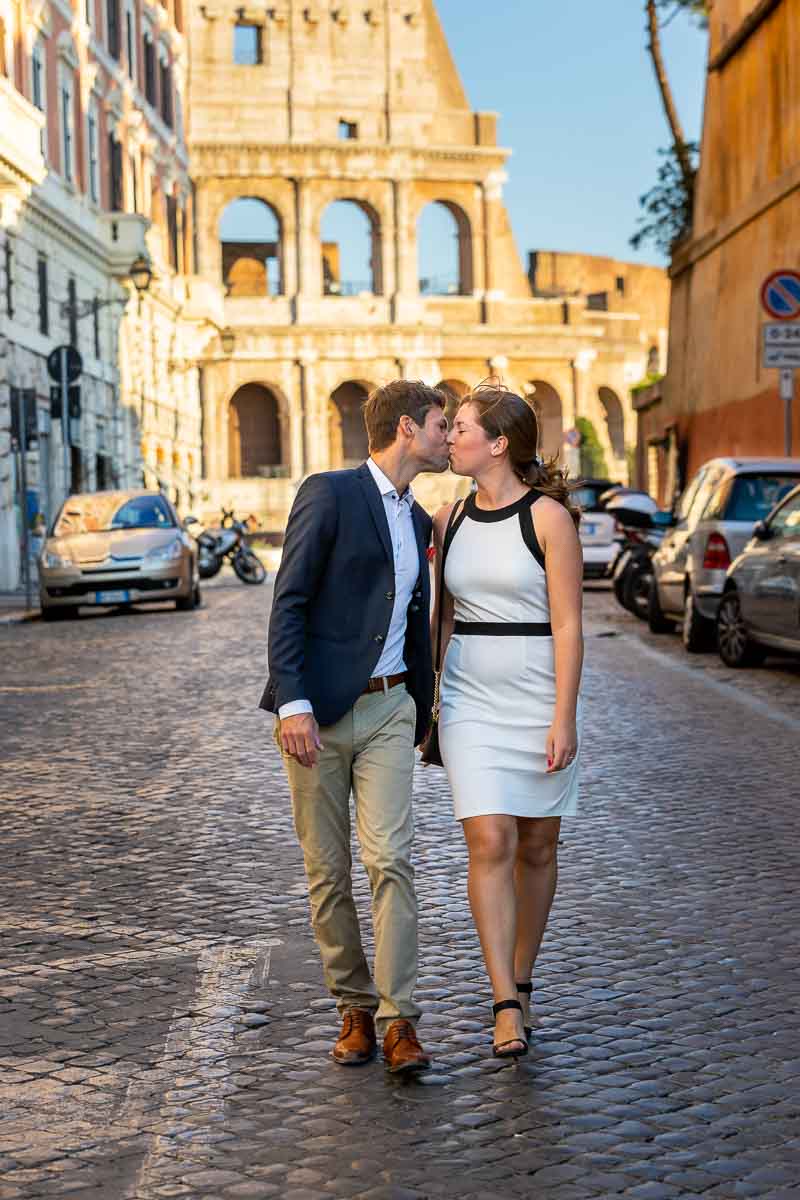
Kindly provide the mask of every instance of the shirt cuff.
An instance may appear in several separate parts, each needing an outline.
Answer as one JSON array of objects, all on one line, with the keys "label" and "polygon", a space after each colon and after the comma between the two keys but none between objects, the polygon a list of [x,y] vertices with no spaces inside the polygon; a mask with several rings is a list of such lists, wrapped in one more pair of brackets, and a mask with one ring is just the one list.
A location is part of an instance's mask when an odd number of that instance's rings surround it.
[{"label": "shirt cuff", "polygon": [[291,716],[309,713],[313,714],[313,706],[307,699],[299,699],[280,706],[278,712],[278,716],[281,720]]}]

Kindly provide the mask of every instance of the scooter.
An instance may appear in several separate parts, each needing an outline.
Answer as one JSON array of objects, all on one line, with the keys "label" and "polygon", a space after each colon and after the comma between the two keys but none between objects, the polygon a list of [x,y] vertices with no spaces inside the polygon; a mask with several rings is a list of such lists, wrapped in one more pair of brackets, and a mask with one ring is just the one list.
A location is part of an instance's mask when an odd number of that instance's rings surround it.
[{"label": "scooter", "polygon": [[616,561],[612,578],[612,586],[618,602],[626,609],[641,619],[646,619],[650,584],[652,576],[652,555],[662,540],[665,532],[663,527],[653,521],[651,515],[629,510],[618,510],[614,513],[622,543],[622,549]]},{"label": "scooter", "polygon": [[[243,582],[249,584],[263,584],[267,576],[266,569],[245,541],[247,530],[246,522],[235,518],[233,510],[222,509],[222,524],[215,530],[203,530],[195,539],[198,545],[198,572],[202,578],[211,578],[218,574],[225,560],[230,561],[237,576]],[[186,518],[185,525],[197,523],[195,518]]]}]

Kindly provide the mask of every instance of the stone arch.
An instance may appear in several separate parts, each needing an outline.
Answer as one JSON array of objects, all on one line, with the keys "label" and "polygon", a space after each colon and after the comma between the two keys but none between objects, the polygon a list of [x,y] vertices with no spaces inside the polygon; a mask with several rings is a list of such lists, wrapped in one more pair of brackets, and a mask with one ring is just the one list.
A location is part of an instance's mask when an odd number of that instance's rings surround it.
[{"label": "stone arch", "polygon": [[420,294],[432,296],[469,295],[473,292],[473,263],[471,223],[465,211],[453,201],[439,199],[430,202],[421,209],[417,223],[418,278]]},{"label": "stone arch", "polygon": [[366,200],[353,197],[343,197],[330,200],[320,216],[320,230],[322,289],[324,296],[353,296],[364,292],[376,295],[383,294],[381,239],[381,221],[378,213]]},{"label": "stone arch", "polygon": [[528,382],[527,395],[533,399],[539,425],[539,453],[546,459],[556,458],[560,456],[563,442],[563,406],[557,390],[550,384],[540,379]]},{"label": "stone arch", "polygon": [[329,460],[331,469],[357,466],[367,458],[369,453],[368,438],[362,412],[364,403],[374,386],[362,380],[347,380],[334,389],[329,400]]},{"label": "stone arch", "polygon": [[448,378],[441,381],[435,386],[445,393],[447,397],[445,408],[445,414],[449,423],[451,425],[461,399],[471,390],[468,384],[461,380]]},{"label": "stone arch", "polygon": [[625,444],[625,436],[624,413],[621,402],[616,392],[605,386],[601,386],[598,390],[598,394],[605,416],[609,441],[614,456],[618,459],[624,459],[626,451]]},{"label": "stone arch", "polygon": [[221,251],[222,278],[226,294],[232,297],[252,297],[283,294],[284,288],[282,223],[277,211],[269,202],[259,197],[247,196],[235,198],[226,205],[219,217],[218,228]]},{"label": "stone arch", "polygon": [[245,383],[239,387],[230,400],[228,407],[228,474],[230,478],[267,477],[282,474],[284,437],[282,416],[286,409],[280,392],[274,386],[257,383]]}]

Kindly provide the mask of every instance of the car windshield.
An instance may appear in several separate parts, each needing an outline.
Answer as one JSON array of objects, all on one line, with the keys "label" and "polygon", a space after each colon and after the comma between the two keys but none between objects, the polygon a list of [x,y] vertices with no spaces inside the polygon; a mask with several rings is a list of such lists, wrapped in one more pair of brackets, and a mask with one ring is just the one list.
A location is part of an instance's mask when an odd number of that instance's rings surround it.
[{"label": "car windshield", "polygon": [[119,529],[150,528],[166,528],[174,526],[174,522],[168,506],[160,495],[144,495],[126,499],[117,494],[100,494],[72,497],[65,502],[53,530],[53,536],[58,537],[84,533],[103,532]]},{"label": "car windshield", "polygon": [[571,491],[570,496],[573,503],[586,510],[591,510],[596,507],[598,498],[601,493],[608,489],[605,485],[600,486],[582,485]]},{"label": "car windshield", "polygon": [[781,474],[743,474],[735,478],[723,519],[730,521],[754,522],[764,519],[774,507],[797,485],[798,477]]}]

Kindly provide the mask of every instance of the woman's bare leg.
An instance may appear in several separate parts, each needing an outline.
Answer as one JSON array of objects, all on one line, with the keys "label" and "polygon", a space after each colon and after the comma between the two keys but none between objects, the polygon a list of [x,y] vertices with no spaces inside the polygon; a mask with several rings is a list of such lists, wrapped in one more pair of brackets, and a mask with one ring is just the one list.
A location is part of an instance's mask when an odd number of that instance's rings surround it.
[{"label": "woman's bare leg", "polygon": [[[514,872],[517,919],[514,953],[515,980],[521,982],[530,979],[547,923],[557,884],[557,848],[561,819],[557,817],[545,818],[524,818],[517,821],[517,845]],[[530,996],[520,995],[526,1025],[530,1024]]]},{"label": "woman's bare leg", "polygon": [[[514,975],[514,948],[517,937],[514,868],[517,851],[517,818],[499,814],[467,818],[462,823],[469,853],[468,892],[471,909],[479,936],[495,1002],[517,998]],[[522,1017],[517,1010],[505,1010],[496,1016],[495,1041],[499,1043],[522,1037]]]}]

